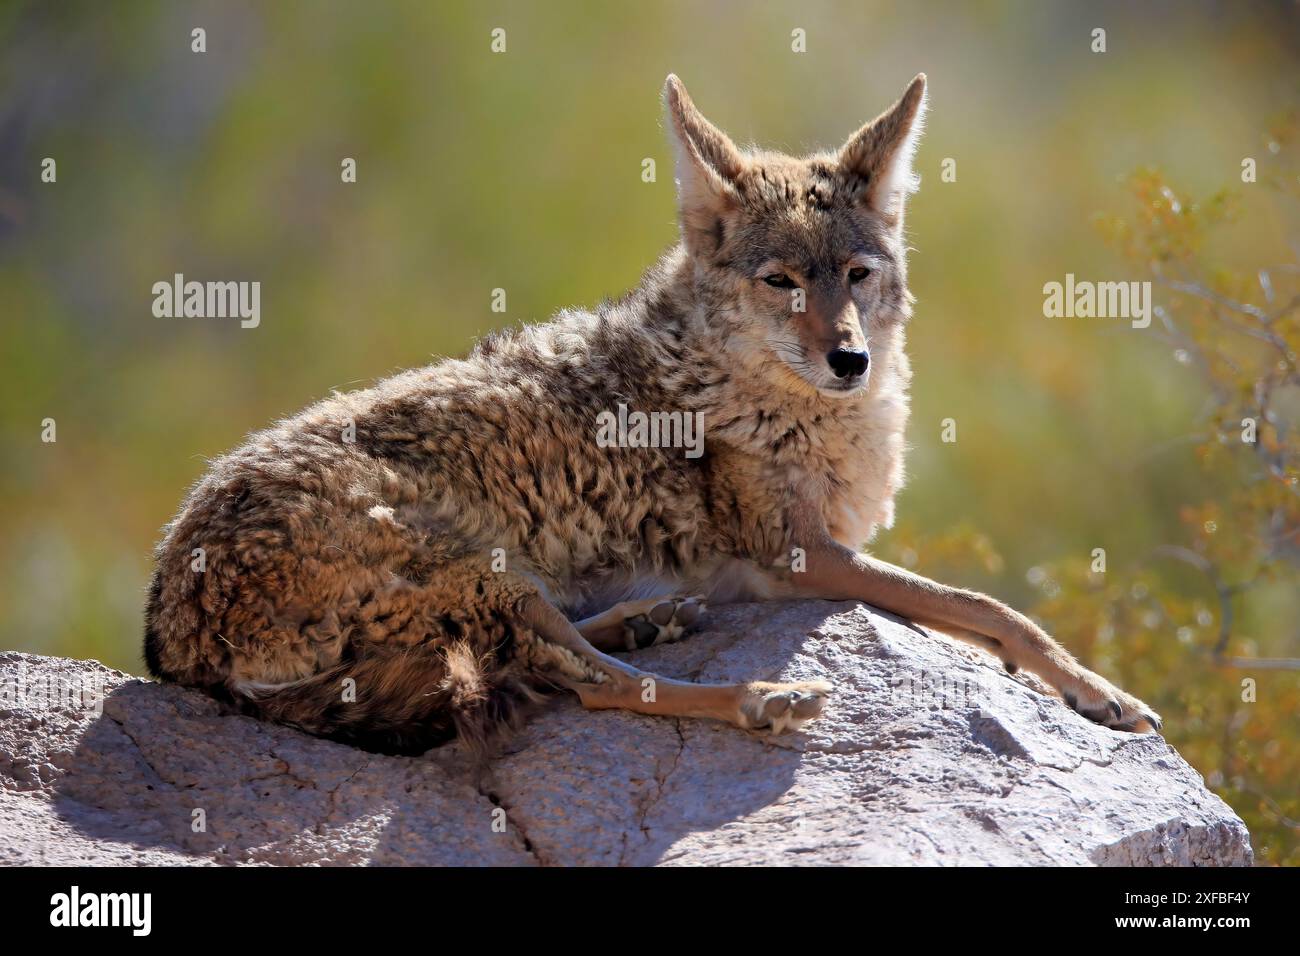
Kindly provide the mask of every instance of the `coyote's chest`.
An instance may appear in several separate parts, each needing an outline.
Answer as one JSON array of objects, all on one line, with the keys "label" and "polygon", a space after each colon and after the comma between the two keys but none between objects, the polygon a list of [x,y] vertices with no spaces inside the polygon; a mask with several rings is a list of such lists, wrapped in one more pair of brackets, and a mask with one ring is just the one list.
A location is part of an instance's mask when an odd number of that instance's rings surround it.
[{"label": "coyote's chest", "polygon": [[857,429],[839,457],[827,465],[826,491],[821,508],[827,527],[833,537],[846,546],[859,549],[870,540],[878,527],[891,527],[894,519],[894,499],[904,480],[904,430],[907,414],[905,396],[886,397],[864,415],[855,416]]},{"label": "coyote's chest", "polygon": [[[814,396],[780,395],[751,386],[741,395],[729,395],[730,407],[705,416],[705,421],[724,422],[715,435],[742,451],[742,459],[730,468],[730,483],[742,501],[750,499],[753,507],[774,516],[792,504],[819,503],[825,527],[837,541],[856,550],[868,542],[878,527],[893,525],[894,498],[904,482],[905,429],[908,417],[907,385],[911,374],[900,343],[896,348],[881,348],[871,385],[859,399],[829,400]],[[755,484],[763,486],[752,498],[746,492]],[[744,402],[744,413],[731,411]]]},{"label": "coyote's chest", "polygon": [[781,485],[780,497],[818,503],[827,530],[839,542],[857,550],[869,541],[878,526],[889,527],[893,523],[894,497],[903,482],[904,429],[907,411],[905,402],[892,400],[884,407],[864,408],[844,415],[822,442],[812,444],[805,456],[776,469],[772,478]]}]

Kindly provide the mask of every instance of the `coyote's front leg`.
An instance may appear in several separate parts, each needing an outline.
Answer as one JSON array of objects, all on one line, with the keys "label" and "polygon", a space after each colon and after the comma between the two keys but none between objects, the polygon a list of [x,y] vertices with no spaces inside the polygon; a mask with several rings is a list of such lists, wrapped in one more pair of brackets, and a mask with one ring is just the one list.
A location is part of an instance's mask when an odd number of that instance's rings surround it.
[{"label": "coyote's front leg", "polygon": [[1086,668],[1028,618],[985,594],[949,587],[845,547],[826,536],[807,550],[806,571],[789,575],[789,584],[797,595],[836,600],[861,600],[964,639],[972,637],[1001,657],[1010,671],[1022,666],[1048,681],[1073,709],[1092,720],[1118,730],[1145,732],[1161,729],[1161,721],[1153,709]]}]

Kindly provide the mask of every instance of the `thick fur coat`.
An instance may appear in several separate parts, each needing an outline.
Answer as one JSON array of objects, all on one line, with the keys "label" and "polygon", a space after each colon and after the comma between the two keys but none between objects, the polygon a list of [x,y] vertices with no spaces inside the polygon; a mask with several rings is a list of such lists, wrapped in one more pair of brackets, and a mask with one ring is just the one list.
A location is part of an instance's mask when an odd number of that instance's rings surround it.
[{"label": "thick fur coat", "polygon": [[[257,434],[210,466],[164,531],[147,610],[145,656],[153,674],[214,693],[245,711],[384,752],[416,752],[458,735],[478,744],[548,689],[604,685],[621,671],[548,618],[543,602],[579,623],[620,604],[669,595],[699,595],[708,600],[764,599],[790,593],[792,555],[811,545],[810,526],[855,552],[891,517],[902,478],[910,376],[903,331],[910,314],[901,216],[924,102],[921,78],[894,108],[856,134],[841,151],[802,159],[740,150],[699,115],[674,77],[665,97],[678,158],[683,238],[626,297],[592,311],[564,311],[549,323],[494,333],[467,356],[398,375],[366,390],[331,397]],[[681,448],[601,447],[599,417],[623,405],[632,411],[699,413],[704,454],[692,459]],[[736,723],[757,727],[774,700],[764,684],[758,710],[746,702]],[[808,715],[816,690],[798,692],[780,705]],[[862,364],[840,376],[835,352]],[[682,712],[718,714],[689,701]]]}]

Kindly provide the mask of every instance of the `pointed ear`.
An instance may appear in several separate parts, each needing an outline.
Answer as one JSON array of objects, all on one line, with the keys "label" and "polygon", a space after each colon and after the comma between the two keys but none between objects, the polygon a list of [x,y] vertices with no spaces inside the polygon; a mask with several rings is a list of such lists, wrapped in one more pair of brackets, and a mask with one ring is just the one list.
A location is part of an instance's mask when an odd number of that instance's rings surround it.
[{"label": "pointed ear", "polygon": [[739,196],[734,183],[746,166],[746,160],[729,138],[709,122],[696,108],[679,79],[671,73],[665,81],[663,97],[675,150],[675,174],[678,184],[678,200],[683,236],[691,253],[707,255],[716,252],[720,242],[722,217],[739,205]]},{"label": "pointed ear", "polygon": [[897,103],[854,134],[840,151],[840,165],[863,178],[866,184],[862,197],[864,203],[889,218],[900,221],[906,195],[916,190],[918,181],[912,170],[912,161],[923,125],[926,103],[926,76],[919,73]]}]

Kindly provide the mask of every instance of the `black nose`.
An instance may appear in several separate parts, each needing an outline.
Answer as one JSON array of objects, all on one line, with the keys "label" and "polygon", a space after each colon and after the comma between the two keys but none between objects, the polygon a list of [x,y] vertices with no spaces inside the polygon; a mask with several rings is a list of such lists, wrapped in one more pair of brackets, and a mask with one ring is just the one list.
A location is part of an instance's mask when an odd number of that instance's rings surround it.
[{"label": "black nose", "polygon": [[827,361],[837,378],[844,378],[859,377],[866,373],[869,363],[869,354],[866,350],[861,351],[843,348],[829,352],[827,356]]}]

